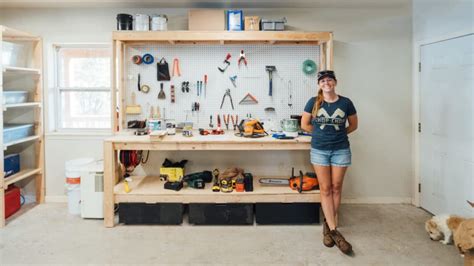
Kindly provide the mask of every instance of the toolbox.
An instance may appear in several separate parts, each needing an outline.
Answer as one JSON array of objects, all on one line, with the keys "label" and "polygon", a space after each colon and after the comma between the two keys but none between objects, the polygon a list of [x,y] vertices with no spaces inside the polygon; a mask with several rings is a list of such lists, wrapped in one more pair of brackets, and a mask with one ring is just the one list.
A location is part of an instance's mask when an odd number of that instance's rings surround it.
[{"label": "toolbox", "polygon": [[11,154],[4,157],[4,176],[5,178],[19,172],[20,170],[20,158],[19,154]]},{"label": "toolbox", "polygon": [[266,19],[262,19],[260,23],[261,23],[261,30],[264,31],[283,31],[284,29],[284,24],[287,22],[285,17],[281,19],[274,20]]},{"label": "toolbox", "polygon": [[34,134],[34,125],[32,124],[6,124],[4,125],[3,136],[3,142],[6,143],[12,142],[20,139],[25,138]]},{"label": "toolbox", "polygon": [[189,203],[189,223],[199,225],[253,225],[254,219],[253,204],[249,203],[216,204],[212,203]]},{"label": "toolbox", "polygon": [[8,218],[19,210],[21,206],[20,195],[20,190],[18,187],[11,185],[5,192],[5,218]]},{"label": "toolbox", "polygon": [[119,215],[119,222],[126,224],[150,224],[173,225],[177,225],[181,224],[183,219],[184,205],[181,203],[156,203],[152,204],[142,203],[119,203],[119,207],[118,211]]},{"label": "toolbox", "polygon": [[320,203],[256,203],[255,213],[256,219],[256,224],[308,224],[319,223],[319,219]]}]

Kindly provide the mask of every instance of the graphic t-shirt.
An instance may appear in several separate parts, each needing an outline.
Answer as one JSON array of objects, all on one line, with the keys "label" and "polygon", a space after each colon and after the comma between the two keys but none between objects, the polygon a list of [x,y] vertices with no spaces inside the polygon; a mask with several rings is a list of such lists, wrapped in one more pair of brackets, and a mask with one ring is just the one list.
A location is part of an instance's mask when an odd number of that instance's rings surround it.
[{"label": "graphic t-shirt", "polygon": [[[324,102],[318,111],[316,117],[311,119],[311,123],[313,127],[311,144],[312,148],[324,150],[336,150],[349,148],[349,143],[346,128],[346,122],[348,116],[356,114],[356,110],[351,100],[347,97],[339,96],[339,99],[333,103]],[[312,97],[307,103],[304,109],[305,112],[311,113],[317,97]]]}]

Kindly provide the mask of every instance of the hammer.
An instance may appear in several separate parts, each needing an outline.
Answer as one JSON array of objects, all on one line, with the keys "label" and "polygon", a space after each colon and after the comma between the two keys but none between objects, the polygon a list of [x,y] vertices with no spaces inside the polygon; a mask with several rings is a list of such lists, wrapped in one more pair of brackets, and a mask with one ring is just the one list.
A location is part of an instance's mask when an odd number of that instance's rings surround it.
[{"label": "hammer", "polygon": [[273,71],[276,71],[276,67],[274,66],[266,66],[265,68],[269,75],[269,96],[272,96],[272,75]]}]

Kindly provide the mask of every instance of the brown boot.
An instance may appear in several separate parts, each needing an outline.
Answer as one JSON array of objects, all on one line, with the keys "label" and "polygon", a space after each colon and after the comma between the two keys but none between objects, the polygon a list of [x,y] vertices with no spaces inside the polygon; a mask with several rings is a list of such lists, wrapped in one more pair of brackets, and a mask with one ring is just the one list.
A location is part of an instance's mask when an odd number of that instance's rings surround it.
[{"label": "brown boot", "polygon": [[352,247],[350,243],[345,240],[345,239],[340,232],[335,229],[336,230],[331,230],[329,233],[330,236],[333,240],[339,249],[345,254],[350,254],[352,251]]},{"label": "brown boot", "polygon": [[334,240],[333,240],[329,234],[330,230],[328,225],[326,221],[324,221],[323,224],[323,244],[327,247],[333,247],[335,244]]}]

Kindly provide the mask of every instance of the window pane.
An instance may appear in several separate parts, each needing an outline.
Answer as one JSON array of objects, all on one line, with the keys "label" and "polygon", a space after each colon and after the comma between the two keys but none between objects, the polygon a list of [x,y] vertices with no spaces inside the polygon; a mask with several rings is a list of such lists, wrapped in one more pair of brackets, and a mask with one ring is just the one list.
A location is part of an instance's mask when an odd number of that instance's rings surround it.
[{"label": "window pane", "polygon": [[61,91],[61,114],[62,128],[111,128],[110,119],[110,92],[91,91],[78,92],[80,91]]},{"label": "window pane", "polygon": [[99,87],[110,87],[110,48],[60,48],[58,55],[58,69],[59,87],[82,87],[86,88]]}]

